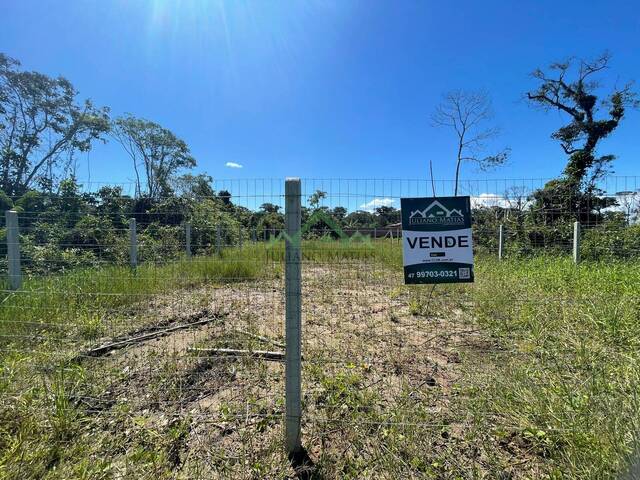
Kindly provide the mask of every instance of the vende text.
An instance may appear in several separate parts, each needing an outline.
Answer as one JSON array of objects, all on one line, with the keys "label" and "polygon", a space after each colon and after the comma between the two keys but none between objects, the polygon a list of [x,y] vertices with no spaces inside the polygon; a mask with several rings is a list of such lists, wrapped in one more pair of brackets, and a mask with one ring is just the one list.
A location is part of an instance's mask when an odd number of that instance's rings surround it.
[{"label": "vende text", "polygon": [[443,236],[424,236],[412,238],[406,238],[410,248],[413,249],[417,246],[422,249],[437,248],[469,247],[469,236],[465,235],[451,236],[453,235],[447,235]]}]

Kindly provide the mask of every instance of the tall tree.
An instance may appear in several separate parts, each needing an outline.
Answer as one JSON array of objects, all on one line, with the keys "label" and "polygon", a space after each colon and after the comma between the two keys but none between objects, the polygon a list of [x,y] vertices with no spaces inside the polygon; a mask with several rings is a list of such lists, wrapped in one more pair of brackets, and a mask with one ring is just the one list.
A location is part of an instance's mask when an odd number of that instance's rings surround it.
[{"label": "tall tree", "polygon": [[0,188],[12,196],[21,195],[38,183],[52,186],[54,176],[61,164],[71,161],[76,151],[87,152],[93,142],[109,130],[108,108],[95,108],[89,99],[80,104],[76,102],[77,92],[69,81],[62,77],[55,78],[36,72],[22,71],[18,60],[0,53]]},{"label": "tall tree", "polygon": [[457,140],[454,194],[458,195],[458,189],[461,166],[463,162],[473,162],[482,170],[486,170],[502,164],[507,160],[510,150],[506,148],[496,153],[485,156],[486,142],[498,136],[500,131],[496,126],[489,126],[493,116],[489,95],[484,91],[471,91],[455,90],[445,94],[432,116],[433,126],[450,128],[455,132]]},{"label": "tall tree", "polygon": [[196,165],[196,161],[191,155],[187,144],[169,130],[154,122],[129,115],[115,119],[113,126],[113,135],[132,159],[136,178],[136,194],[141,195],[145,194],[152,198],[157,198],[171,192],[171,184],[174,176],[181,168],[191,168]]},{"label": "tall tree", "polygon": [[621,88],[615,87],[599,101],[597,93],[601,86],[594,76],[608,68],[610,56],[607,52],[594,60],[571,59],[564,62],[551,64],[546,71],[539,69],[535,70],[532,75],[539,83],[538,88],[527,93],[527,98],[535,105],[547,109],[557,110],[567,115],[570,122],[553,133],[552,137],[560,142],[560,146],[568,157],[562,178],[553,180],[535,194],[538,207],[546,211],[560,209],[582,217],[589,217],[592,210],[607,206],[611,199],[600,198],[596,182],[609,172],[615,156],[610,154],[602,155],[597,154],[598,144],[615,130],[623,118],[627,107],[638,106],[637,97],[628,84]]}]

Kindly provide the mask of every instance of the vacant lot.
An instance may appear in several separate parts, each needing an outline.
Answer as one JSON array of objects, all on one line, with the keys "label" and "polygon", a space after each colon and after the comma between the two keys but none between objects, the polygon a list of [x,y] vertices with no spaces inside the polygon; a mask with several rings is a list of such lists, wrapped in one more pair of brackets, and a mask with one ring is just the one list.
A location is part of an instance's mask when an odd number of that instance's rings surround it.
[{"label": "vacant lot", "polygon": [[0,388],[0,476],[7,478],[278,478],[297,475],[308,478],[604,478],[623,471],[636,446],[640,345],[640,263],[584,264],[577,268],[566,258],[550,257],[501,261],[483,255],[477,260],[476,285],[403,287],[398,244],[380,242],[373,247],[310,241],[304,245],[303,294],[303,443],[310,457],[306,465],[292,466],[283,451],[284,365],[250,355],[221,357],[218,349],[282,351],[284,314],[282,251],[255,245],[223,252],[222,258],[196,258],[161,266],[145,265],[135,271],[113,267],[28,281],[24,292],[4,297],[1,312],[3,349]]}]

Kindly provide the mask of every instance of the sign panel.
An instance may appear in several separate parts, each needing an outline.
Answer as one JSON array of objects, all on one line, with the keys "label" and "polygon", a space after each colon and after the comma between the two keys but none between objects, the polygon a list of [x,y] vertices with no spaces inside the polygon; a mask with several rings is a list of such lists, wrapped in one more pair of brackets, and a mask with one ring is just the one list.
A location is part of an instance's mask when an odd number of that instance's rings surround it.
[{"label": "sign panel", "polygon": [[445,283],[474,282],[470,197],[466,196],[451,197],[401,198],[401,208],[403,239],[403,259],[405,284],[422,284]]}]

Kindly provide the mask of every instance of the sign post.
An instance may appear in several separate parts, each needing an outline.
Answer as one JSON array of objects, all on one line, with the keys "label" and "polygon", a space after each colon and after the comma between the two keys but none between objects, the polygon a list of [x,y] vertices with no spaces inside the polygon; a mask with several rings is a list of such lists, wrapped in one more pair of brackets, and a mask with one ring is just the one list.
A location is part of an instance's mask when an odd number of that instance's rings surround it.
[{"label": "sign post", "polygon": [[453,197],[401,198],[404,273],[405,284],[468,283],[474,281],[470,196]]}]

